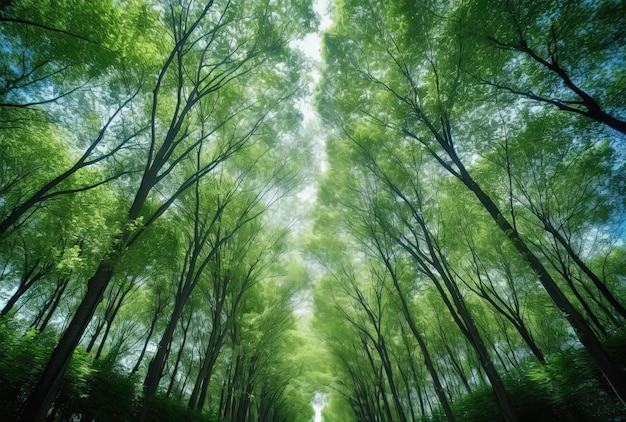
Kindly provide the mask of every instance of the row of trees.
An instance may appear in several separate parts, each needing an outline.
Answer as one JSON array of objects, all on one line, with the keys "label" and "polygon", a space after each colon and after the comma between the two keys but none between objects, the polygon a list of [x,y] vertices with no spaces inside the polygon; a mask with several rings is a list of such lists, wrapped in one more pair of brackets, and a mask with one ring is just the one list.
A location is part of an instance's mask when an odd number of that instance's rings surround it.
[{"label": "row of trees", "polygon": [[[325,36],[326,68],[318,100],[320,112],[332,129],[328,144],[329,169],[319,193],[324,207],[320,212],[311,251],[328,269],[317,288],[316,322],[333,355],[340,386],[327,412],[349,412],[358,420],[394,421],[437,420],[604,420],[624,414],[626,392],[623,347],[610,348],[605,341],[624,328],[624,230],[624,97],[618,93],[624,89],[624,5],[613,2],[499,2],[484,0],[461,2],[338,1],[334,25]],[[578,346],[585,350],[564,370],[563,350]],[[559,375],[558,371],[579,375],[578,380]]]},{"label": "row of trees", "polygon": [[[316,20],[309,4],[266,1],[122,1],[68,2],[3,1],[0,11],[2,58],[0,64],[0,293],[3,299],[3,363],[3,382],[14,387],[3,399],[8,404],[3,415],[25,421],[94,417],[94,404],[68,410],[63,398],[81,361],[87,373],[107,371],[142,381],[138,390],[130,383],[131,413],[109,417],[143,420],[154,417],[155,396],[179,400],[189,409],[220,420],[296,420],[311,417],[310,390],[294,388],[301,367],[286,354],[299,344],[291,303],[299,282],[284,269],[295,266],[283,254],[288,233],[269,211],[297,184],[306,147],[292,140],[300,120],[294,103],[303,93],[301,77],[304,61],[288,44],[311,29]],[[27,341],[33,335],[47,345],[37,354],[31,349],[36,377],[21,378],[17,369],[35,343]],[[90,383],[81,394],[97,398],[102,379],[87,374]],[[84,355],[71,359],[78,347]]]},{"label": "row of trees", "polygon": [[623,58],[626,25],[624,5],[612,2],[387,1],[336,1],[335,21],[324,37],[326,63],[317,99],[328,137],[328,169],[320,183],[314,235],[308,241],[311,254],[325,270],[314,288],[313,324],[299,322],[292,312],[308,289],[307,266],[290,253],[285,214],[272,211],[297,184],[316,151],[308,151],[297,107],[303,93],[304,59],[289,45],[316,24],[310,4],[269,0],[223,1],[10,1],[0,2],[0,328],[0,382],[4,417],[25,421],[146,419],[291,421],[311,419],[314,391],[324,382],[329,401],[323,412],[327,419],[387,421],[446,420],[607,420],[622,417],[626,398],[624,347],[625,212]]}]

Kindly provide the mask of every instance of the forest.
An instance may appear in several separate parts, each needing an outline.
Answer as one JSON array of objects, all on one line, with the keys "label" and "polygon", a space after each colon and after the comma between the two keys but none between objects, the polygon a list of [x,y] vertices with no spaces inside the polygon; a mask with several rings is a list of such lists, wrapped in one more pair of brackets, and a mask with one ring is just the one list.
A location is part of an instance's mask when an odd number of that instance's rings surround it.
[{"label": "forest", "polygon": [[0,0],[0,421],[419,422],[626,421],[626,2],[619,0],[302,0]]}]

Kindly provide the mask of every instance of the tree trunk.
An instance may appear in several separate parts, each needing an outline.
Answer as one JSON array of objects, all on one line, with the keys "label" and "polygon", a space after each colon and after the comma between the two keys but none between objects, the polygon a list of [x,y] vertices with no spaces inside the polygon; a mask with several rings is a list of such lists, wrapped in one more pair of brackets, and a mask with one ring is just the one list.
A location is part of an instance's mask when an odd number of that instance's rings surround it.
[{"label": "tree trunk", "polygon": [[[413,320],[412,316],[410,316],[404,297],[400,294],[404,314],[412,334],[417,341],[425,363],[428,372],[431,377],[436,394],[448,422],[455,422],[456,420],[440,379],[436,367],[425,342],[418,330]],[[399,290],[399,285],[395,287]]]},{"label": "tree trunk", "polygon": [[132,370],[131,371],[131,375],[135,374],[138,370],[144,357],[148,346],[153,334],[156,324],[158,318],[158,314],[155,314],[153,317],[141,351],[139,356]]},{"label": "tree trunk", "polygon": [[555,304],[562,312],[575,331],[578,338],[603,374],[622,403],[626,403],[626,377],[623,370],[613,363],[593,331],[578,311],[571,303],[560,289],[547,270],[521,238],[516,229],[511,226],[497,206],[492,200],[471,177],[455,155],[455,163],[460,171],[460,180],[472,191],[501,230],[510,240],[516,249],[536,273],[541,283]]},{"label": "tree trunk", "polygon": [[443,346],[450,357],[451,363],[452,361],[452,366],[457,375],[465,389],[467,393],[471,393],[472,390],[467,377],[464,372],[462,367],[456,355],[448,343],[444,340]]},{"label": "tree trunk", "polygon": [[[186,321],[181,319],[182,336],[182,340],[178,346],[178,351],[176,356],[175,363],[170,375],[170,382],[167,389],[166,393],[166,397],[171,397],[174,387],[178,371],[181,365],[183,353],[187,343],[189,330],[192,320],[193,312],[189,312],[189,315]],[[191,365],[187,372],[186,377],[188,377],[191,370]]]},{"label": "tree trunk", "polygon": [[86,348],[86,353],[90,353],[93,347],[94,347],[98,337],[102,331],[106,323],[105,319],[103,318],[104,319],[98,321],[96,325],[95,331],[90,340]]},{"label": "tree trunk", "polygon": [[33,275],[33,273],[38,263],[35,263],[32,269],[26,272],[23,276],[19,286],[17,290],[9,299],[3,308],[0,312],[0,316],[3,316],[9,313],[17,302],[36,282],[44,277],[48,273],[52,266],[53,265],[44,265],[40,270],[40,271]]},{"label": "tree trunk", "polygon": [[204,404],[204,401],[206,397],[206,393],[210,379],[212,375],[212,370],[216,360],[218,352],[215,347],[213,335],[212,335],[207,346],[201,368],[196,379],[192,393],[188,402],[188,408],[193,409],[200,410]]},{"label": "tree trunk", "polygon": [[168,356],[175,329],[182,314],[184,306],[184,302],[177,300],[172,314],[157,348],[157,352],[151,360],[148,369],[143,385],[144,389],[140,413],[137,420],[141,422],[146,418],[149,407],[156,393]]},{"label": "tree trunk", "polygon": [[19,420],[23,422],[44,422],[48,412],[57,395],[60,388],[63,376],[74,352],[99,303],[103,299],[103,294],[113,275],[113,265],[109,259],[101,262],[95,273],[88,282],[88,286],[86,294],[53,352],[43,373],[35,388],[26,402]]},{"label": "tree trunk", "polygon": [[406,244],[401,244],[411,255],[424,274],[432,280],[434,284],[455,322],[474,350],[481,366],[488,378],[497,402],[499,410],[505,421],[510,422],[517,422],[516,415],[501,378],[494,366],[486,347],[454,279],[454,273],[450,271],[449,267],[444,257],[440,256],[439,250],[422,217],[420,212],[413,208],[413,215],[421,230],[422,235],[429,251],[416,250]]},{"label": "tree trunk", "polygon": [[499,409],[502,415],[506,421],[513,422],[517,421],[517,417],[500,376],[494,367],[493,362],[481,337],[468,311],[464,308],[461,315],[464,320],[469,335],[468,339],[476,351],[480,364],[488,378],[496,397]]},{"label": "tree trunk", "polygon": [[546,363],[543,353],[534,340],[524,321],[518,311],[511,309],[506,305],[504,305],[506,309],[497,304],[494,299],[490,297],[487,293],[480,289],[477,294],[491,304],[494,309],[508,320],[513,325],[538,361],[543,365]]},{"label": "tree trunk", "polygon": [[442,385],[437,371],[425,342],[414,321],[403,291],[398,281],[397,275],[387,256],[383,252],[377,245],[378,250],[390,275],[395,289],[399,297],[402,313],[406,321],[413,336],[417,341],[429,374],[433,382],[436,394],[448,422],[454,422],[456,421],[449,402]]},{"label": "tree trunk", "polygon": [[626,319],[626,309],[608,289],[606,285],[599,278],[583,261],[573,249],[570,244],[558,230],[554,227],[550,221],[542,216],[536,214],[544,226],[544,229],[554,236],[554,237],[565,249],[568,254],[577,265],[592,282],[598,290],[620,315],[624,319]]},{"label": "tree trunk", "polygon": [[379,344],[375,345],[381,358],[381,362],[386,375],[395,410],[397,415],[397,420],[401,422],[406,422],[406,418],[399,398],[398,389],[397,389],[391,364],[382,333],[379,333],[380,339]]},{"label": "tree trunk", "polygon": [[47,326],[58,306],[61,300],[63,294],[69,283],[70,278],[69,274],[57,280],[57,285],[53,294],[41,310],[33,322],[30,327],[35,328],[39,331],[43,331]]},{"label": "tree trunk", "polygon": [[93,359],[98,360],[100,357],[104,348],[104,346],[108,338],[108,336],[110,332],[112,324],[112,321],[106,321],[106,327],[102,336],[102,338],[99,345],[95,355]]},{"label": "tree trunk", "polygon": [[601,334],[603,337],[607,337],[608,333],[601,322],[585,299],[580,293],[576,287],[567,269],[564,269],[561,273],[567,284],[574,295],[584,310],[589,319],[593,324],[596,328],[597,332]]},{"label": "tree trunk", "polygon": [[209,381],[211,377],[213,368],[217,358],[226,331],[222,329],[220,321],[223,304],[223,298],[216,298],[218,301],[216,309],[213,310],[213,318],[211,331],[206,349],[204,354],[204,358],[188,403],[188,408],[200,410],[204,404]]}]

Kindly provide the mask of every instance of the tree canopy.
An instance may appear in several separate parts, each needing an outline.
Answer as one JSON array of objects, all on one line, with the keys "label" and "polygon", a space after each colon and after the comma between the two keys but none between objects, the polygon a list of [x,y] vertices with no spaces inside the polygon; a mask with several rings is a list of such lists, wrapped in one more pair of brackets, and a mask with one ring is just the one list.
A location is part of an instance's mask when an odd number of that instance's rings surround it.
[{"label": "tree canopy", "polygon": [[[606,421],[626,418],[626,235],[626,171],[624,141],[626,134],[626,5],[612,1],[422,1],[144,0],[51,1],[3,0],[0,4],[0,403],[3,418],[25,422],[50,420],[337,421]],[[320,38],[321,62],[303,47]]]}]

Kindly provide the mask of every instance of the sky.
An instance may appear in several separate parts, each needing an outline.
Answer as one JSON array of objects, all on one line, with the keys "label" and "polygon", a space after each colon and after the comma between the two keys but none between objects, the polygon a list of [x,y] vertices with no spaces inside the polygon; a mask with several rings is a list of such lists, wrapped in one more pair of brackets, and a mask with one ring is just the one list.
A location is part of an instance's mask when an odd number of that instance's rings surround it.
[{"label": "sky", "polygon": [[[307,79],[310,81],[309,88],[309,94],[298,105],[300,110],[303,114],[303,130],[319,128],[320,120],[313,104],[313,96],[316,86],[320,81],[323,64],[321,53],[322,42],[321,33],[331,25],[332,21],[331,15],[332,11],[332,6],[329,0],[315,0],[313,7],[315,11],[320,17],[320,22],[317,32],[308,34],[302,39],[293,41],[292,45],[302,51],[311,62],[310,72]],[[322,136],[318,135],[314,137],[314,149],[315,161],[320,171],[324,172],[327,166],[327,161],[325,155],[325,141]],[[308,200],[315,194],[313,186],[306,186],[299,196],[302,201]]]},{"label": "sky", "polygon": [[[325,150],[326,139],[323,135],[323,131],[316,130],[321,122],[313,103],[313,94],[317,85],[320,81],[323,64],[321,53],[322,42],[321,33],[332,24],[332,7],[331,0],[315,0],[313,6],[315,12],[319,15],[320,21],[317,32],[307,34],[303,39],[294,41],[292,45],[302,51],[311,62],[309,77],[309,94],[299,103],[299,108],[303,115],[302,132],[315,133],[312,140],[313,144],[313,158],[312,163],[317,167],[311,170],[315,173],[324,173],[327,167],[327,160]],[[297,195],[298,201],[306,207],[314,207],[316,199],[317,189],[316,181],[312,178]],[[327,403],[327,395],[322,392],[316,392],[311,402],[314,412],[313,422],[322,422],[322,412]],[[301,302],[295,310],[296,314],[305,315],[310,314],[311,303],[309,297],[300,297]]]},{"label": "sky", "polygon": [[[310,61],[310,73],[304,78],[309,80],[308,93],[298,105],[303,115],[303,120],[300,135],[305,138],[309,138],[312,145],[311,169],[308,174],[323,174],[328,166],[325,131],[320,130],[321,121],[313,103],[315,89],[321,78],[321,74],[324,65],[321,54],[322,44],[322,32],[332,24],[332,0],[314,0],[313,7],[319,18],[320,22],[316,32],[307,34],[304,38],[292,41],[291,46],[300,49]],[[316,205],[317,189],[317,182],[315,177],[310,177],[296,195],[297,205],[288,211],[290,218],[296,218],[291,228],[294,237],[301,238],[311,232],[313,228],[313,223],[309,217]],[[307,318],[312,314],[312,300],[310,291],[304,291],[294,299],[294,311],[297,316]]]}]

